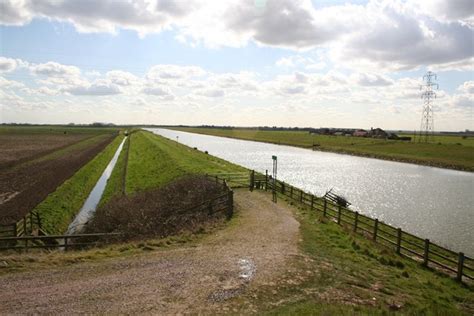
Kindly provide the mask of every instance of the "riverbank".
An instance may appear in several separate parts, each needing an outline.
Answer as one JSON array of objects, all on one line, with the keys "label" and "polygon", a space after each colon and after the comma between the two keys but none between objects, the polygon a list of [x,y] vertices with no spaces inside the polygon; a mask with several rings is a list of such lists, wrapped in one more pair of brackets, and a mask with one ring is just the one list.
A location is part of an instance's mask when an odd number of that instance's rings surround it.
[{"label": "riverbank", "polygon": [[255,141],[282,145],[286,145],[310,149],[379,159],[402,162],[472,172],[474,171],[474,139],[465,139],[455,136],[441,136],[436,138],[434,143],[419,143],[391,140],[340,136],[312,135],[307,132],[293,131],[274,131],[251,129],[190,128],[181,127],[172,129],[187,132],[208,135]]}]

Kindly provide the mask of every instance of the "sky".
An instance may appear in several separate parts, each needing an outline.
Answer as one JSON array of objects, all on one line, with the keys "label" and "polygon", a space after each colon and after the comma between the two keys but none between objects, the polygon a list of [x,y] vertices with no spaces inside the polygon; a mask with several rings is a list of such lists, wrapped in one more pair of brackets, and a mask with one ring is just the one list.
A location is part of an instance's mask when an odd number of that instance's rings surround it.
[{"label": "sky", "polygon": [[474,96],[474,0],[374,0],[368,1],[250,0],[205,1],[191,0],[0,0],[0,123],[77,123],[110,122],[118,124],[203,124],[245,126],[338,127],[419,130],[423,105],[420,88],[426,71],[436,72],[439,86],[433,105],[435,131],[474,130],[473,112]]}]

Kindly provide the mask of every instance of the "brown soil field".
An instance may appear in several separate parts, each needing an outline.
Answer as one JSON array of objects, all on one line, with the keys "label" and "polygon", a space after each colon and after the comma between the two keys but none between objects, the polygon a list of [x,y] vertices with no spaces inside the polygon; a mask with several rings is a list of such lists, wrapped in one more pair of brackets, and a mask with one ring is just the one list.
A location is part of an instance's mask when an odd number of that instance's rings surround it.
[{"label": "brown soil field", "polygon": [[29,161],[63,148],[95,135],[87,134],[54,134],[50,135],[46,134],[37,134],[0,134],[0,170],[12,167],[24,162]]},{"label": "brown soil field", "polygon": [[0,224],[10,224],[15,222],[20,219],[30,211],[51,193],[61,184],[106,147],[114,138],[116,134],[105,134],[97,137],[97,141],[91,143],[85,148],[76,148],[65,153],[61,156],[50,159],[33,162],[4,170],[0,170]]}]

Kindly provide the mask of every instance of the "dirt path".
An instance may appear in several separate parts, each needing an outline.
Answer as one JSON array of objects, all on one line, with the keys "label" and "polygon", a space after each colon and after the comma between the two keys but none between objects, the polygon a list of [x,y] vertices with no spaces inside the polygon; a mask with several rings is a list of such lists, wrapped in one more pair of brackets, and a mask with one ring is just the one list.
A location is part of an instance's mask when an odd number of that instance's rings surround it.
[{"label": "dirt path", "polygon": [[184,247],[176,249],[156,251],[134,257],[118,258],[92,263],[83,263],[32,273],[18,273],[0,277],[0,314],[11,313],[23,314],[28,313],[111,313],[139,313],[160,314],[213,313],[226,310],[224,306],[226,300],[247,290],[270,282],[284,272],[290,258],[298,253],[297,245],[299,224],[293,217],[290,210],[281,204],[273,204],[268,196],[258,192],[235,191],[236,218],[234,223],[210,236],[196,247]]}]

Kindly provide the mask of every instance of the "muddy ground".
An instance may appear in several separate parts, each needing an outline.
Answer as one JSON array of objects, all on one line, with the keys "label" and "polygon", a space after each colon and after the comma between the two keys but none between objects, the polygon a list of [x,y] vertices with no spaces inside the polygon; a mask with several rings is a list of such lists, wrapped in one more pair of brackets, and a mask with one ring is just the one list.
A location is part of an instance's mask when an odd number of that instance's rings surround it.
[{"label": "muddy ground", "polygon": [[90,137],[96,136],[89,134],[37,134],[0,134],[0,170],[12,167],[24,162],[29,161],[55,151]]},{"label": "muddy ground", "polygon": [[20,219],[42,201],[61,184],[100,152],[114,139],[115,135],[109,134],[102,137],[96,142],[91,143],[87,148],[74,149],[65,153],[64,155],[52,159],[24,164],[17,167],[4,170],[0,170],[0,224],[10,224],[15,222]]},{"label": "muddy ground", "polygon": [[[35,314],[39,313],[54,314],[134,314],[138,313],[162,315],[175,314],[210,314],[232,312],[235,307],[235,299],[242,295],[247,295],[260,287],[275,283],[283,273],[287,272],[295,257],[300,255],[297,244],[299,237],[299,224],[293,217],[290,209],[284,203],[274,204],[264,193],[243,191],[235,191],[235,202],[236,216],[231,224],[209,236],[195,247],[185,246],[171,249],[153,250],[132,257],[112,258],[102,261],[76,264],[32,272],[8,274],[0,277],[0,314]],[[253,312],[250,305],[246,313]]]}]

